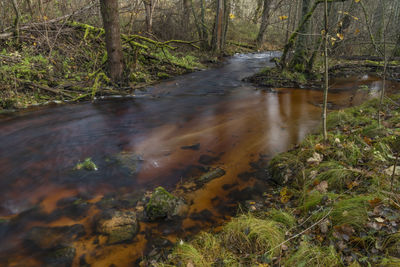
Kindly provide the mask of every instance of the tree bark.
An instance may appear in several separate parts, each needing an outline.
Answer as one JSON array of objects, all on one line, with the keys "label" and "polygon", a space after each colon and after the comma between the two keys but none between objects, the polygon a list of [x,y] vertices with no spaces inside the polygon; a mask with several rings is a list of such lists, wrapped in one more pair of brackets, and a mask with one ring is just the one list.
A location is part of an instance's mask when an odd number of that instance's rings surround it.
[{"label": "tree bark", "polygon": [[190,21],[190,0],[182,0],[182,5],[183,9],[182,16],[182,23],[184,31],[184,34],[188,34],[190,27],[189,29]]},{"label": "tree bark", "polygon": [[224,0],[217,0],[217,5],[214,30],[212,46],[213,51],[217,52],[217,53],[221,52],[223,35],[224,9]]},{"label": "tree bark", "polygon": [[324,86],[323,107],[322,115],[323,129],[323,137],[326,142],[328,138],[327,133],[327,102],[328,98],[329,80],[328,59],[328,46],[329,42],[328,37],[328,4],[327,0],[325,0],[324,3],[324,70],[325,68],[324,77]]},{"label": "tree bark", "polygon": [[153,27],[153,15],[155,7],[155,0],[143,0],[144,8],[145,6],[146,18],[146,29],[148,33],[152,33]]},{"label": "tree bark", "polygon": [[262,43],[263,43],[265,33],[269,23],[270,13],[271,5],[273,1],[271,0],[264,0],[262,18],[261,23],[258,35],[256,39],[256,44],[258,48],[261,47]]},{"label": "tree bark", "polygon": [[117,83],[121,80],[123,72],[123,58],[121,40],[120,32],[119,11],[118,1],[112,0],[100,0],[100,6],[105,32],[105,36],[106,46],[108,57],[108,68],[110,77],[113,82]]},{"label": "tree bark", "polygon": [[[309,24],[309,20],[306,21],[306,22],[302,24],[299,28],[299,36],[296,43],[295,48],[295,52],[292,60],[290,63],[290,67],[295,69],[296,71],[300,72],[304,72],[305,70],[305,63],[307,60],[307,50],[306,52],[307,44],[307,32]],[[302,20],[304,20],[309,12],[310,8],[311,0],[303,0],[302,3]]]},{"label": "tree bark", "polygon": [[18,0],[11,0],[12,5],[15,13],[14,28],[14,32],[16,39],[17,44],[19,41],[20,31],[19,27],[20,19],[21,16],[17,1]]}]

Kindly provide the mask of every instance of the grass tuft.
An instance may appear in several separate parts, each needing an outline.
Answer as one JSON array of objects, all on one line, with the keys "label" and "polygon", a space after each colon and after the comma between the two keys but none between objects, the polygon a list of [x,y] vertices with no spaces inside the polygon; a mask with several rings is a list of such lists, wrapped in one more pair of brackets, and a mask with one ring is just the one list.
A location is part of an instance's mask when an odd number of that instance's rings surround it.
[{"label": "grass tuft", "polygon": [[264,220],[256,218],[251,215],[242,215],[236,218],[235,218],[224,227],[221,235],[224,245],[236,253],[253,254],[261,255],[271,250],[270,255],[275,256],[279,254],[281,248],[274,248],[284,241],[285,236],[284,231],[285,231],[281,224],[271,220]]},{"label": "grass tuft", "polygon": [[309,267],[307,266],[323,267],[328,266],[332,267],[337,266],[342,266],[340,259],[340,257],[332,246],[328,247],[322,247],[316,246],[306,242],[302,242],[299,249],[295,253],[290,255],[288,258],[284,260],[284,265],[288,266]]}]

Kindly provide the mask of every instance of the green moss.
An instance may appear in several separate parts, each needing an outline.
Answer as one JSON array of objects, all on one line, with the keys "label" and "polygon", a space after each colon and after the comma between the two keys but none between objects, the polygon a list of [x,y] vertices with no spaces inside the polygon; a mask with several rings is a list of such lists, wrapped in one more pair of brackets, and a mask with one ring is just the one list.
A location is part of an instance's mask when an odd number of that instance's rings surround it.
[{"label": "green moss", "polygon": [[96,165],[92,160],[91,158],[87,158],[82,162],[80,162],[76,165],[74,169],[77,170],[84,170],[82,169],[89,171],[97,171],[98,169]]},{"label": "green moss", "polygon": [[158,78],[162,79],[166,79],[170,78],[170,75],[164,72],[158,72],[157,75]]}]

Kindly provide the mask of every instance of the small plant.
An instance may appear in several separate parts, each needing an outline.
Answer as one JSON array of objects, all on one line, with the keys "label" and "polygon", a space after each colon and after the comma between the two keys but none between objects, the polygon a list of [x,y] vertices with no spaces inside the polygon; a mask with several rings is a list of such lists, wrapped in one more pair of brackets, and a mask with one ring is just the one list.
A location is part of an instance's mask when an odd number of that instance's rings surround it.
[{"label": "small plant", "polygon": [[91,158],[87,158],[82,162],[80,162],[76,165],[75,170],[84,170],[82,169],[89,171],[97,171],[98,169],[96,165],[92,160]]}]

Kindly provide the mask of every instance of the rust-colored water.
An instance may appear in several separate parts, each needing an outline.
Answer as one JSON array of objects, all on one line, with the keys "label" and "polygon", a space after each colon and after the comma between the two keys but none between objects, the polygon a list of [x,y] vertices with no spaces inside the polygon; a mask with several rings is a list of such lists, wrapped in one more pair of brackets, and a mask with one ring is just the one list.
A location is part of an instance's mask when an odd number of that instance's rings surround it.
[{"label": "rust-colored water", "polygon": [[[100,102],[42,108],[1,118],[0,123],[0,216],[4,219],[12,218],[10,224],[0,229],[0,266],[43,266],[42,254],[26,247],[24,240],[26,233],[34,226],[59,226],[83,224],[87,234],[74,243],[76,254],[73,265],[78,267],[82,259],[93,266],[132,266],[145,252],[148,241],[154,237],[163,237],[172,241],[202,229],[216,226],[230,217],[236,201],[234,192],[255,184],[256,178],[240,179],[240,175],[251,170],[250,163],[259,160],[260,156],[268,158],[299,142],[319,124],[322,95],[321,91],[302,89],[286,89],[260,90],[240,80],[269,64],[270,53],[234,56],[220,68],[190,74],[159,84],[134,98],[106,100]],[[205,166],[198,161],[203,154],[218,158],[208,166],[223,168],[227,172],[223,177],[213,180],[202,188],[185,196],[190,204],[188,216],[184,218],[179,226],[162,223],[140,223],[140,232],[130,244],[106,245],[104,240],[94,238],[92,218],[99,212],[99,207],[92,205],[85,216],[74,219],[65,215],[54,216],[59,200],[82,194],[92,203],[96,203],[105,195],[112,193],[119,195],[151,189],[159,185],[171,190],[189,178],[191,166]],[[358,78],[335,80],[329,98],[332,107],[344,107],[358,104],[380,90],[381,82],[377,79],[366,76]],[[134,175],[109,162],[109,158],[121,152],[138,154],[143,159],[139,173]],[[98,166],[99,171],[83,174],[72,171],[77,162],[90,156]],[[206,210],[212,215],[203,219],[191,216]],[[182,149],[200,143],[199,150]],[[370,91],[358,90],[360,85],[369,85]],[[388,88],[400,88],[398,84],[389,83]]]}]

